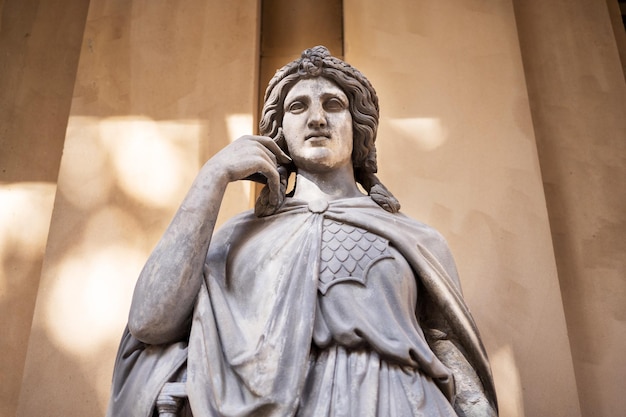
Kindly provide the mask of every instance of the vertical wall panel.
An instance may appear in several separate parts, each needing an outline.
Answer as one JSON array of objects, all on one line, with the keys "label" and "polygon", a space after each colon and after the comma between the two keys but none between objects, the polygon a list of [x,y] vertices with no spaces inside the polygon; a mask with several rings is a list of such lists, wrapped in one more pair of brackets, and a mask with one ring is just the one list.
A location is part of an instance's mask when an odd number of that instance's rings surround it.
[{"label": "vertical wall panel", "polygon": [[[132,291],[140,269],[174,213],[200,166],[208,157],[241,134],[252,132],[256,98],[258,42],[258,2],[251,0],[236,2],[193,0],[160,2],[144,1],[92,0],[90,4],[61,165],[52,220],[32,328],[17,415],[23,417],[40,415],[89,416],[103,415],[108,399],[115,351],[127,317]],[[230,186],[222,208],[224,218],[249,207],[251,187],[242,182]]]},{"label": "vertical wall panel", "polygon": [[324,45],[336,56],[342,57],[343,53],[343,35],[342,0],[321,0],[313,2],[305,0],[263,0],[262,7],[261,62],[260,90],[261,96],[264,92],[267,84],[277,69],[299,56],[304,49],[319,45]]},{"label": "vertical wall panel", "polygon": [[380,177],[399,198],[407,214],[435,226],[448,239],[458,264],[467,302],[474,314],[489,352],[503,416],[580,416],[575,382],[546,209],[512,5],[511,1],[455,1],[451,2],[401,1],[380,2],[347,0],[345,4],[345,59],[365,72],[379,92],[382,118],[378,138]]},{"label": "vertical wall panel", "polygon": [[626,194],[623,187],[626,174],[626,85],[618,48],[621,41],[614,36],[624,37],[624,27],[616,27],[621,33],[613,32],[606,1],[515,1],[517,19],[536,134],[557,262],[582,410],[584,416],[615,417],[624,415],[626,404],[623,388],[626,382],[626,232]]},{"label": "vertical wall panel", "polygon": [[29,0],[0,0],[0,353],[0,416],[14,417],[17,406],[24,364],[54,198],[59,167],[89,1],[61,0],[51,1]]}]

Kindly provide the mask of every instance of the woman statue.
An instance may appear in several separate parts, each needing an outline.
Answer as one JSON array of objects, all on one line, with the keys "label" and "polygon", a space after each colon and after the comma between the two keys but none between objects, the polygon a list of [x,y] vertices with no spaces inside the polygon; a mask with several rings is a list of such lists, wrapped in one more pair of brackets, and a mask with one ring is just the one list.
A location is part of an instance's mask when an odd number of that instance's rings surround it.
[{"label": "woman statue", "polygon": [[[473,320],[463,300],[455,266],[444,239],[431,228],[399,213],[399,203],[374,175],[377,170],[375,142],[379,112],[377,95],[368,80],[356,69],[329,54],[327,49],[320,46],[305,50],[300,58],[279,70],[267,86],[259,136],[244,136],[227,146],[204,164],[173,220],[147,262],[137,282],[128,323],[117,358],[109,416],[153,416],[156,399],[169,381],[184,381],[183,392],[188,397],[182,416],[497,416],[496,399],[488,361]],[[216,218],[227,184],[244,178],[266,182],[255,209],[235,217],[213,236]],[[289,174],[296,173],[295,188],[285,196]]]}]

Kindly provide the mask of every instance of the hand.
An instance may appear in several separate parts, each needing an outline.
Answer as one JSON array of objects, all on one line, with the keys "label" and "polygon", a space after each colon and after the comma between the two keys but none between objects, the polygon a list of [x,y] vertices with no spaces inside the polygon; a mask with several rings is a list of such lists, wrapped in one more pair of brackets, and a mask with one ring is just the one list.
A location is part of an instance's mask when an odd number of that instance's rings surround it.
[{"label": "hand", "polygon": [[280,190],[280,176],[277,169],[279,164],[287,164],[291,162],[291,158],[283,152],[273,139],[263,136],[246,135],[241,137],[224,148],[209,160],[202,169],[201,174],[204,172],[209,180],[221,179],[226,183],[244,179],[258,180],[259,176],[266,179],[270,194],[270,199],[274,204],[278,201]]}]

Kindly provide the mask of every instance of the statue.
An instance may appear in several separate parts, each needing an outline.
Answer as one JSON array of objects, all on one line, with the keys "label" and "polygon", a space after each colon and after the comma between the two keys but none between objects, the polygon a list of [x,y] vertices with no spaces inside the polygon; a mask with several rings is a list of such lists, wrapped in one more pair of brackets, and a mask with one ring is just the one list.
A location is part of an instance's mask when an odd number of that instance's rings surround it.
[{"label": "statue", "polygon": [[[444,239],[434,230],[399,213],[399,203],[377,177],[375,140],[378,122],[378,99],[371,83],[358,71],[319,46],[304,51],[301,58],[280,69],[267,86],[259,136],[240,137],[206,162],[138,279],[115,367],[108,416],[152,416],[159,401],[168,404],[170,397],[185,398],[181,410],[178,399],[172,410],[159,410],[164,415],[196,416],[497,416],[496,398],[487,356],[462,295],[455,266]],[[265,182],[254,211],[238,215],[213,235],[216,218],[227,183],[245,179]],[[296,185],[287,195],[287,177],[295,171]]]}]

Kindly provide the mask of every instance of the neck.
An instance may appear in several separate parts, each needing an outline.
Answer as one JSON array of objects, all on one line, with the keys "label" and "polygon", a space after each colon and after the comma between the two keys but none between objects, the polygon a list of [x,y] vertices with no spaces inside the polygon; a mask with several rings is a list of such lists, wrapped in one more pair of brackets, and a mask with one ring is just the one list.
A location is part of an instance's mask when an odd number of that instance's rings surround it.
[{"label": "neck", "polygon": [[343,169],[320,172],[313,172],[299,169],[297,176],[296,189],[294,194],[294,198],[308,202],[320,199],[329,201],[344,198],[360,197],[364,195],[359,190],[356,183],[351,165]]}]

